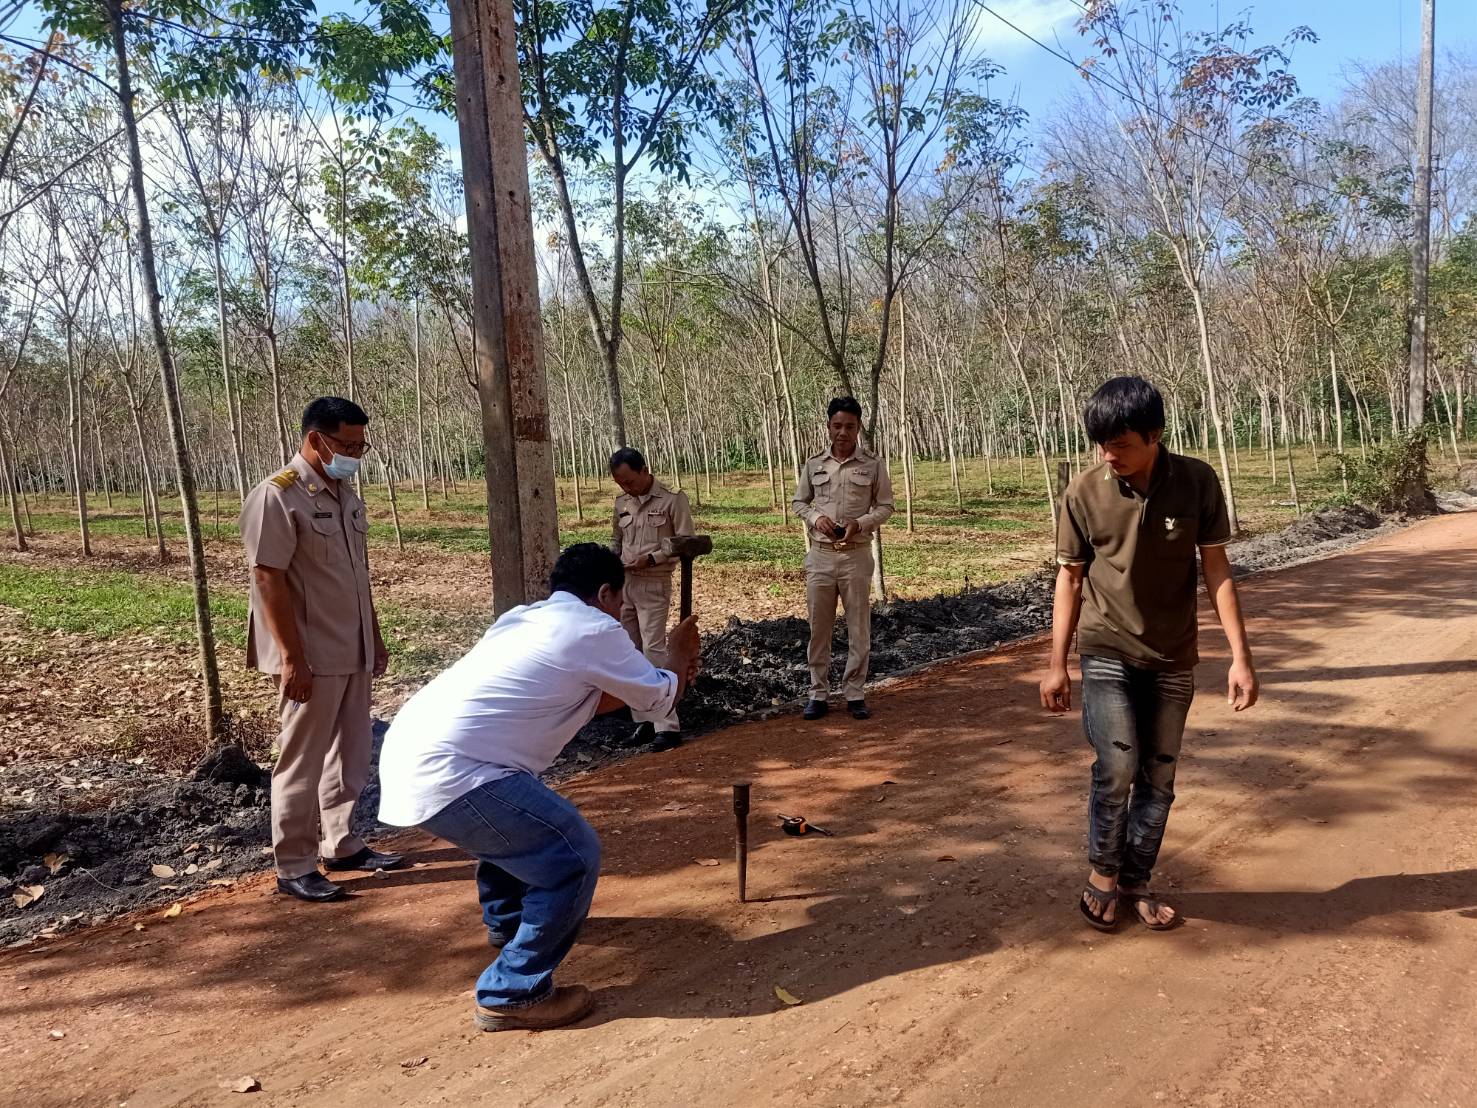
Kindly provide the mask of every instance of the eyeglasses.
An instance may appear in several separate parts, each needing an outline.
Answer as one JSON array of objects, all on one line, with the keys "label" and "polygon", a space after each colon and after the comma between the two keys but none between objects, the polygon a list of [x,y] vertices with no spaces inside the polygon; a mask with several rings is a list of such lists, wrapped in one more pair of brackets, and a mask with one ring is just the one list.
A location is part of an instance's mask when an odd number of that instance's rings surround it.
[{"label": "eyeglasses", "polygon": [[347,443],[330,434],[319,431],[320,435],[329,440],[338,447],[340,452],[351,458],[360,458],[372,449],[372,444],[367,439],[357,443]]}]

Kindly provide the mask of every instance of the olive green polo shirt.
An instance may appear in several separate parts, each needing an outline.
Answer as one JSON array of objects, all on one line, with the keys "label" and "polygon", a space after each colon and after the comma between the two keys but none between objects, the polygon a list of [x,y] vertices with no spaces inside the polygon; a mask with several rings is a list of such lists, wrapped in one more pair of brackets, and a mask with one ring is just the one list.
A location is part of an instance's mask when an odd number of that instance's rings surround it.
[{"label": "olive green polo shirt", "polygon": [[1057,528],[1057,560],[1060,565],[1086,565],[1077,635],[1079,654],[1112,657],[1153,670],[1184,671],[1197,664],[1196,547],[1227,545],[1232,536],[1225,501],[1215,469],[1201,460],[1171,453],[1161,446],[1146,496],[1137,492],[1104,462],[1080,474],[1065,490]]}]

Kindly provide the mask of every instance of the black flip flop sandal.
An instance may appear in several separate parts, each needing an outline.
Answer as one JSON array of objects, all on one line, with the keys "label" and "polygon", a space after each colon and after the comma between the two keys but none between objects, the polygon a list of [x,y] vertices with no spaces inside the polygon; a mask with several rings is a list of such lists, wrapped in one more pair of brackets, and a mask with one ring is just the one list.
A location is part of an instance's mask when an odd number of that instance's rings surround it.
[{"label": "black flip flop sandal", "polygon": [[[1183,915],[1155,892],[1151,890],[1146,892],[1136,893],[1120,893],[1120,899],[1131,909],[1136,920],[1143,926],[1152,931],[1168,931],[1179,927],[1184,921]],[[1150,917],[1157,916],[1160,907],[1169,907],[1175,911],[1174,918],[1167,923],[1149,922],[1138,910],[1138,906],[1141,902],[1148,906]]]},{"label": "black flip flop sandal", "polygon": [[[1112,932],[1116,930],[1121,914],[1121,903],[1119,906],[1120,910],[1112,921],[1105,920],[1099,916],[1093,915],[1085,901],[1079,896],[1077,905],[1083,917],[1092,928],[1105,932]],[[1100,905],[1101,912],[1105,913],[1108,907],[1120,899],[1117,890],[1101,890],[1087,882],[1083,890],[1084,894],[1090,897]]]}]

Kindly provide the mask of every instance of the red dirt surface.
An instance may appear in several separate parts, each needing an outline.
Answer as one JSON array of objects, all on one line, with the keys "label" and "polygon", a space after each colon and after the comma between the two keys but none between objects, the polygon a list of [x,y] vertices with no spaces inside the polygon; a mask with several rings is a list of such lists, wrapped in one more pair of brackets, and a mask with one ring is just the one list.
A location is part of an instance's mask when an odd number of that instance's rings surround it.
[{"label": "red dirt surface", "polygon": [[[607,861],[591,920],[560,978],[597,989],[598,1012],[573,1030],[487,1035],[472,1030],[470,984],[489,958],[466,859],[442,844],[409,835],[418,869],[351,880],[352,900],[318,907],[274,896],[267,876],[188,904],[177,918],[156,912],[0,958],[0,1100],[15,1106],[233,1104],[244,1097],[221,1086],[248,1075],[261,1083],[247,1102],[269,1105],[938,1105],[1195,1104],[1469,1105],[1477,1102],[1477,969],[1477,835],[1470,813],[1477,758],[1477,515],[1439,518],[1348,552],[1243,584],[1264,702],[1243,716],[1226,708],[1224,639],[1210,626],[1159,883],[1190,919],[1178,932],[1097,934],[1078,921],[1088,755],[1076,715],[1053,719],[1036,707],[1039,641],[937,669],[877,691],[869,725],[834,716],[818,727],[790,717],[737,728],[579,780],[567,788],[603,836]],[[753,780],[751,904],[736,902],[729,782]],[[803,814],[837,837],[792,839],[779,834],[776,814]],[[803,1001],[787,1008],[775,985]]]}]

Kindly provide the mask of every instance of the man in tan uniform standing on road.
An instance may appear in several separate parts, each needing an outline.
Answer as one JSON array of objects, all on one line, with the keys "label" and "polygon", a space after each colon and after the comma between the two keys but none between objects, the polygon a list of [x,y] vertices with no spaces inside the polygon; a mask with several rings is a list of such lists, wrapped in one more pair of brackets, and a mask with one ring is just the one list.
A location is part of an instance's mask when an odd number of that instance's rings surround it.
[{"label": "man in tan uniform standing on road", "polygon": [[[683,492],[672,492],[655,479],[640,451],[627,446],[615,452],[610,461],[611,476],[622,490],[614,505],[612,550],[620,557],[626,572],[623,604],[620,619],[632,641],[654,667],[666,667],[673,566],[678,563],[661,552],[661,539],[695,534],[688,498]],[[662,716],[632,712],[638,726],[632,742],[644,742],[654,738],[653,750],[668,750],[681,744],[680,727],[675,710]]]},{"label": "man in tan uniform standing on road", "polygon": [[803,718],[817,720],[829,712],[829,673],[837,599],[844,605],[848,628],[848,656],[843,689],[851,716],[860,720],[870,718],[864,695],[870,651],[870,588],[874,564],[869,538],[894,512],[893,489],[883,461],[860,445],[862,408],[853,397],[837,397],[828,406],[829,449],[808,459],[801,470],[793,505],[794,513],[807,524],[806,589],[810,627],[809,660],[811,687]]},{"label": "man in tan uniform standing on road", "polygon": [[403,865],[402,856],[376,852],[352,831],[352,814],[368,778],[371,754],[371,679],[383,673],[389,661],[371,598],[367,561],[368,515],[351,482],[369,445],[364,434],[369,416],[350,400],[328,396],[311,402],[302,416],[303,444],[288,466],[254,488],[244,503],[239,523],[251,574],[247,665],[277,677],[280,721],[279,757],[272,775],[272,831],[279,890],[308,901],[333,900],[343,892],[317,869],[320,855],[330,870],[378,870]]}]

